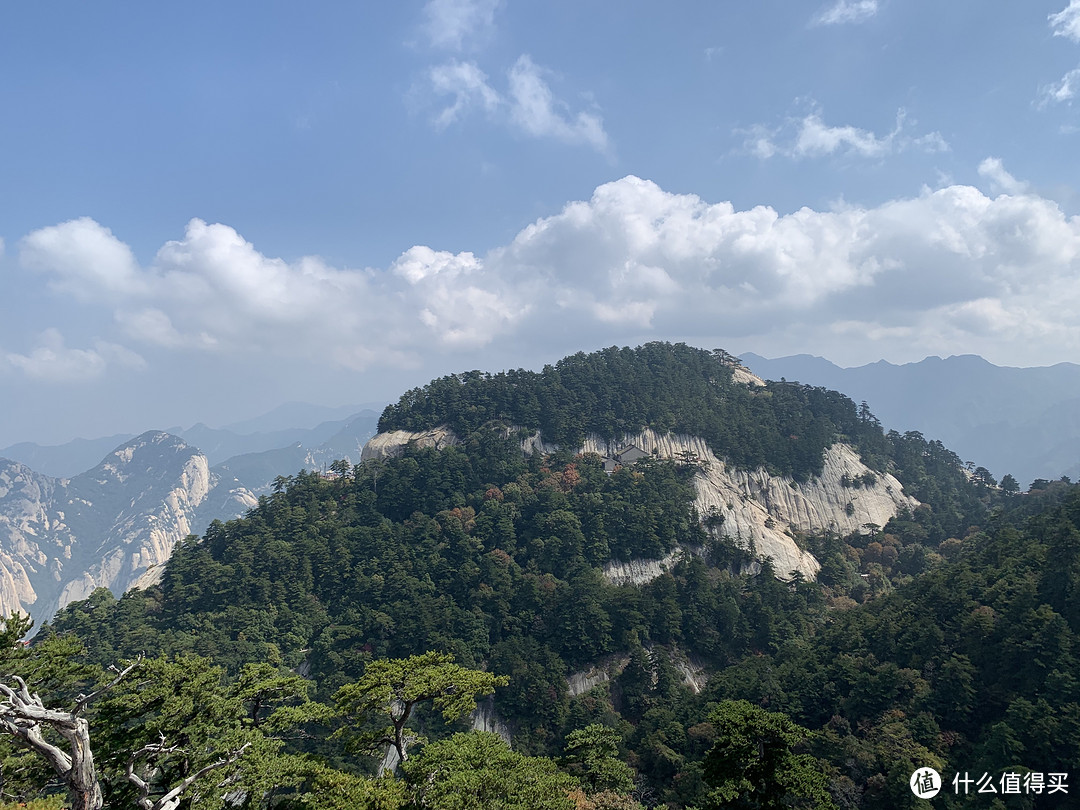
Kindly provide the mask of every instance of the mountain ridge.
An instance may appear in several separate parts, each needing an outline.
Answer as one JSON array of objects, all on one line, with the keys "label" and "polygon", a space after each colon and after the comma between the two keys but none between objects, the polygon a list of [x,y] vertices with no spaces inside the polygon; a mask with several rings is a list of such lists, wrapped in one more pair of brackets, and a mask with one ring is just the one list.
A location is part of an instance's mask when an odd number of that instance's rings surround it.
[{"label": "mountain ridge", "polygon": [[1080,365],[1067,362],[1032,368],[998,366],[977,355],[931,356],[919,362],[896,365],[883,360],[846,369],[825,359],[808,354],[771,359],[747,352],[740,359],[761,376],[830,387],[858,401],[866,401],[885,426],[902,432],[912,430],[940,440],[963,457],[1000,475],[1011,474],[1022,482],[1080,475],[1080,370]]}]

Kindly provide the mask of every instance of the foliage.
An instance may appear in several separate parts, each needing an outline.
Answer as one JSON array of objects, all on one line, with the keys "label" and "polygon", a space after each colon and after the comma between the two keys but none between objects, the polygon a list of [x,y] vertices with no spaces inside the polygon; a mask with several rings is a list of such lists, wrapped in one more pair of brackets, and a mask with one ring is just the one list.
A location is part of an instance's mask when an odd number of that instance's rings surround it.
[{"label": "foliage", "polygon": [[479,671],[470,670],[454,664],[452,655],[429,652],[402,660],[377,660],[368,664],[362,677],[356,682],[341,687],[333,697],[339,712],[361,727],[348,735],[355,749],[375,754],[389,745],[395,749],[399,762],[408,760],[408,746],[425,741],[406,728],[417,704],[430,701],[448,723],[476,709],[476,695],[490,695],[497,686],[505,686],[510,679]]},{"label": "foliage", "polygon": [[820,471],[824,451],[842,434],[870,453],[881,450],[872,442],[880,427],[859,415],[854,403],[842,395],[825,389],[785,383],[770,383],[762,390],[733,381],[731,356],[719,350],[711,352],[682,345],[654,342],[634,349],[614,347],[590,354],[578,353],[538,372],[515,370],[492,375],[474,371],[444,377],[408,392],[383,412],[378,430],[423,430],[447,424],[459,435],[468,435],[491,423],[540,431],[545,440],[566,447],[580,446],[587,432],[611,441],[650,427],[658,431],[682,433],[705,438],[716,455],[747,469],[760,466],[804,480]]},{"label": "foliage", "polygon": [[710,806],[737,808],[756,808],[776,810],[793,807],[803,807],[835,810],[820,763],[812,755],[795,753],[793,749],[805,740],[809,732],[781,713],[765,711],[745,701],[723,701],[710,715],[709,720],[716,729],[716,742],[704,760],[704,778],[713,788],[709,798]]},{"label": "foliage", "polygon": [[[999,749],[1044,772],[1080,759],[1075,664],[1077,621],[1076,500],[1064,482],[1044,482],[1027,494],[1011,493],[971,477],[955,454],[916,433],[883,433],[869,410],[830,392],[784,383],[754,388],[732,382],[730,358],[673,345],[577,355],[543,371],[456,375],[409,394],[384,414],[384,428],[452,424],[460,444],[440,450],[406,447],[399,457],[282,478],[244,519],[211,525],[204,538],[189,538],[177,548],[159,585],[116,598],[104,589],[64,609],[39,635],[32,653],[12,648],[19,667],[70,700],[106,664],[147,650],[152,677],[95,713],[110,796],[127,803],[135,794],[120,772],[131,750],[165,739],[179,751],[143,772],[160,784],[251,742],[240,761],[199,785],[200,805],[217,806],[225,777],[274,810],[351,806],[389,809],[423,801],[455,801],[408,774],[438,773],[468,794],[476,751],[545,775],[554,806],[702,808],[714,787],[707,757],[722,740],[711,713],[727,701],[742,700],[774,717],[745,716],[746,724],[814,730],[784,746],[795,774],[814,755],[835,805],[903,807],[912,800],[903,767],[980,761]],[[894,474],[926,505],[846,537],[831,533],[794,537],[823,563],[818,581],[779,580],[769,559],[753,574],[746,552],[725,539],[721,518],[694,513],[693,465],[647,458],[606,475],[598,457],[567,452],[524,456],[516,426],[573,447],[587,431],[616,438],[645,426],[698,433],[731,462],[812,477],[827,444],[838,437],[854,442],[871,468]],[[499,715],[513,729],[514,751],[478,734],[445,738],[463,726],[438,722],[434,693],[406,684],[429,665],[481,677],[484,689],[454,691],[462,715],[490,686]],[[345,738],[364,748],[380,736],[406,750],[410,733],[432,738],[408,759],[401,779],[371,779],[369,760],[347,755],[330,735],[337,710],[356,715]],[[600,572],[610,559],[660,558],[678,546],[695,549],[646,585],[613,587]],[[570,696],[567,676],[597,666],[611,679],[582,695]],[[6,748],[0,754],[29,796],[45,784]],[[693,694],[682,678],[691,661],[713,673],[703,694]],[[848,497],[880,482],[877,474],[848,478]],[[208,695],[205,718],[195,711],[201,693]],[[88,670],[77,639],[90,643]],[[564,782],[549,756],[561,754]]]},{"label": "foliage", "polygon": [[573,731],[568,735],[565,747],[564,764],[569,773],[576,776],[589,791],[595,793],[606,792],[625,794],[632,790],[634,781],[634,770],[618,758],[621,735],[615,730],[600,724],[590,724],[584,728]]},{"label": "foliage", "polygon": [[576,780],[559,771],[551,759],[525,756],[512,750],[497,735],[485,732],[455,734],[449,739],[426,745],[418,756],[403,764],[406,778],[414,793],[416,806],[433,810],[473,810],[480,807],[489,810],[574,810],[568,794],[576,787]]}]

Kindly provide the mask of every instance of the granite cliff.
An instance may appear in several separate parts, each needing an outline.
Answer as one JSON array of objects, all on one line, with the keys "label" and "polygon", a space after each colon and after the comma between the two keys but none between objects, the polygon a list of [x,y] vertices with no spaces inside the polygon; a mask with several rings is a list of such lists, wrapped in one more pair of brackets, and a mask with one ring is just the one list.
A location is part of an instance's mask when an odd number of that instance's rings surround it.
[{"label": "granite cliff", "polygon": [[[778,573],[786,576],[795,570],[812,579],[820,567],[816,559],[796,544],[795,533],[833,530],[847,535],[870,523],[881,526],[903,509],[914,509],[919,502],[904,494],[901,483],[891,475],[870,470],[851,446],[836,442],[826,451],[821,474],[802,484],[787,476],[771,475],[766,469],[741,470],[716,457],[702,438],[646,430],[610,443],[590,434],[578,451],[614,460],[631,449],[669,459],[695,459],[701,468],[695,477],[696,507],[702,517],[713,516],[714,530],[761,557],[770,556]],[[362,453],[363,460],[397,456],[407,444],[437,449],[458,443],[458,439],[450,428],[440,427],[418,433],[400,430],[378,434],[369,441]],[[662,560],[640,560],[608,563],[604,571],[609,580],[621,584],[639,584],[657,577],[678,558],[675,553]],[[522,441],[523,452],[550,452],[557,449],[536,433]]]},{"label": "granite cliff", "polygon": [[147,432],[119,446],[93,469],[69,479],[44,476],[17,462],[0,459],[0,614],[23,611],[40,623],[69,602],[85,598],[97,587],[108,587],[116,594],[155,582],[178,539],[202,530],[213,517],[233,517],[255,504],[255,497],[246,488],[227,485],[211,472],[205,455],[177,438],[164,432]]}]

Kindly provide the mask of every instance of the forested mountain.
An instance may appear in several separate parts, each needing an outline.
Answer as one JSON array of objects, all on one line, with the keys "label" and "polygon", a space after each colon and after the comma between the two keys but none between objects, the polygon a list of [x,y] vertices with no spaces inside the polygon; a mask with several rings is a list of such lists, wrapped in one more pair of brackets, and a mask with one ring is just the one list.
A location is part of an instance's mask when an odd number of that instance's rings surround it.
[{"label": "forested mountain", "polygon": [[[249,807],[465,807],[474,777],[514,808],[920,807],[907,782],[916,766],[954,772],[1064,774],[1080,757],[1080,704],[1073,657],[1080,618],[1080,492],[1058,482],[1021,494],[965,469],[955,454],[918,434],[883,433],[872,414],[839,395],[790,383],[749,384],[725,353],[654,344],[572,357],[541,372],[456,375],[409,393],[382,415],[382,429],[449,430],[456,439],[437,448],[411,443],[359,465],[335,464],[329,476],[306,472],[282,478],[244,519],[214,525],[177,547],[159,584],[116,599],[105,589],[64,609],[38,636],[37,645],[82,639],[88,664],[104,665],[136,655],[163,656],[147,679],[173,678],[178,690],[212,666],[227,694],[238,694],[258,663],[263,677],[304,673],[318,702],[289,721],[303,733],[271,734],[265,754],[230,764],[238,779],[279,785],[241,796]],[[578,453],[590,434],[611,438],[645,430],[699,431],[732,469],[788,471],[791,487],[812,485],[835,439],[850,441],[873,466],[873,478],[892,474],[921,505],[851,531],[792,531],[792,539],[821,561],[818,577],[781,580],[769,559],[750,565],[751,550],[725,531],[728,521],[695,509],[702,457],[642,457],[606,468],[601,453]],[[442,721],[421,702],[399,735],[350,737],[349,727],[377,729],[378,705],[363,697],[382,673],[429,682],[443,659],[412,659],[422,653],[446,653],[467,670],[493,673],[494,702],[473,715],[473,726],[501,730],[514,746]],[[612,562],[667,556],[671,563],[637,585],[604,575]],[[427,736],[394,778],[368,781],[384,753],[409,746],[410,733]],[[163,708],[150,702],[123,715],[152,729]],[[940,806],[990,806],[983,796],[941,796]],[[1028,807],[1062,807],[1046,791],[1024,797]],[[106,788],[122,796],[123,775],[103,765]],[[123,761],[123,734],[107,741],[110,763]],[[352,804],[335,804],[335,780],[348,782]],[[851,479],[843,485],[855,495],[876,483]],[[105,730],[115,721],[106,713],[91,718]],[[20,790],[37,791],[28,772]]]},{"label": "forested mountain", "polygon": [[[26,612],[39,621],[50,619],[58,607],[87,596],[97,587],[109,587],[119,595],[132,586],[156,581],[175,544],[190,533],[202,533],[213,519],[234,519],[256,504],[257,494],[269,491],[273,479],[304,469],[327,469],[336,459],[359,459],[362,446],[374,432],[377,418],[369,412],[340,422],[324,423],[312,430],[297,431],[315,445],[300,444],[234,456],[214,466],[205,452],[176,436],[155,430],[116,444],[90,469],[67,479],[45,475],[19,462],[0,458],[0,613]],[[276,434],[237,435],[220,430],[226,444],[238,441],[260,447]],[[68,448],[81,453],[85,447]]]}]

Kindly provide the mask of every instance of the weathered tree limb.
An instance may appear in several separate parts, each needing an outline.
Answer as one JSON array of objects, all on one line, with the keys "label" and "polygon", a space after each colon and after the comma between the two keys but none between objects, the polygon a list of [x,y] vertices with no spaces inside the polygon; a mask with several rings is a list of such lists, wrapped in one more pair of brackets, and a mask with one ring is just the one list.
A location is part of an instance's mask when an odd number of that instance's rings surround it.
[{"label": "weathered tree limb", "polygon": [[155,800],[150,799],[151,786],[135,772],[136,761],[144,757],[154,757],[184,752],[177,746],[166,746],[163,735],[160,743],[148,744],[131,755],[125,769],[127,778],[140,792],[138,803],[141,810],[176,810],[179,806],[182,794],[199,779],[212,771],[237,762],[251,743],[245,743],[222,758],[204,766],[184,779],[167,793]]},{"label": "weathered tree limb", "polygon": [[[0,682],[0,729],[12,735],[18,743],[43,756],[68,789],[73,810],[101,810],[103,803],[102,793],[96,772],[90,743],[89,726],[81,714],[91,700],[116,685],[142,662],[141,654],[136,661],[122,670],[110,667],[117,675],[110,683],[88,695],[80,695],[71,711],[47,708],[38,694],[31,693],[24,679],[18,676],[11,676],[18,688]],[[68,750],[46,740],[43,734],[43,726],[51,727],[65,740]]]}]

